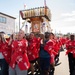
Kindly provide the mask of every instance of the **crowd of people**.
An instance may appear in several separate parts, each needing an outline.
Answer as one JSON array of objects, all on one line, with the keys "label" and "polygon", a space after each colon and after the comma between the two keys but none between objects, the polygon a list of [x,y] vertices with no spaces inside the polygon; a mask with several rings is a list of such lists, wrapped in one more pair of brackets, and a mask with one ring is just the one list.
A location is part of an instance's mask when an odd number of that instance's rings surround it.
[{"label": "crowd of people", "polygon": [[43,34],[36,34],[33,32],[32,32],[28,35],[25,34],[23,30],[21,30],[16,34],[11,34],[9,38],[5,38],[3,33],[0,32],[0,75],[28,75],[28,74],[31,70],[31,75],[35,75],[35,71],[39,72],[40,75],[54,75],[55,67],[58,64],[59,60],[60,52],[62,48],[63,45],[66,45],[66,54],[68,55],[69,65],[70,75],[73,75],[73,71],[75,70],[75,44],[74,35],[71,35],[70,38],[66,38],[58,37],[51,32],[46,32]]}]

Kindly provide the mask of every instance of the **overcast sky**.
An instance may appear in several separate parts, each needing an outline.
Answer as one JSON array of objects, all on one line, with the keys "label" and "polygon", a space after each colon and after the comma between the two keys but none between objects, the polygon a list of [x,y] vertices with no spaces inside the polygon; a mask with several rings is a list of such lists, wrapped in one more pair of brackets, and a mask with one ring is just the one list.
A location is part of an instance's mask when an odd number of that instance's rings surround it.
[{"label": "overcast sky", "polygon": [[[66,33],[70,32],[71,33],[75,33],[75,0],[46,0],[46,3],[49,8],[50,8],[52,16],[51,22],[49,23],[51,23],[51,27],[53,30],[53,32],[57,32]],[[0,12],[2,12],[12,16],[16,17],[17,20],[16,21],[16,22],[18,25],[17,21],[18,22],[19,10],[23,10],[24,9],[24,5],[26,5],[26,9],[28,9],[38,7],[44,6],[44,0],[0,0]]]}]

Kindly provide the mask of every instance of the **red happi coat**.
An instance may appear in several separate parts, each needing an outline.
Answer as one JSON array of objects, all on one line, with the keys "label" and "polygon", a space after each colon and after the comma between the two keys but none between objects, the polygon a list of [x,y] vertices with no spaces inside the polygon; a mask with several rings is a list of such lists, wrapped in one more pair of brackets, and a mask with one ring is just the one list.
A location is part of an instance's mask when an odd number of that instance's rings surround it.
[{"label": "red happi coat", "polygon": [[50,63],[54,63],[55,56],[58,54],[54,51],[55,47],[54,48],[55,44],[53,41],[54,40],[49,40],[44,47],[44,51],[45,50],[50,54],[51,60],[50,58]]},{"label": "red happi coat", "polygon": [[38,39],[34,37],[33,39],[29,39],[28,44],[29,42],[28,48],[28,52],[27,50],[28,54],[29,61],[32,61],[39,57],[37,46],[37,42],[38,44],[37,40]]},{"label": "red happi coat", "polygon": [[68,40],[66,44],[66,48],[67,50],[66,54],[71,53],[72,53],[74,58],[75,58],[75,39],[74,41]]},{"label": "red happi coat", "polygon": [[39,54],[40,49],[41,39],[39,36],[37,39],[37,50]]},{"label": "red happi coat", "polygon": [[54,51],[58,53],[59,48],[59,44],[57,40],[58,39],[55,39],[53,40],[54,44]]},{"label": "red happi coat", "polygon": [[55,42],[54,47],[54,51],[58,53],[61,47],[61,43],[59,39],[55,39],[54,44]]},{"label": "red happi coat", "polygon": [[10,51],[8,47],[8,43],[6,41],[5,43],[1,42],[0,43],[0,53],[1,51],[5,59],[8,64],[10,63]]},{"label": "red happi coat", "polygon": [[16,63],[17,64],[21,70],[25,70],[29,69],[30,65],[27,54],[27,40],[23,39],[19,41],[13,41],[11,45],[12,49],[11,58],[10,66],[13,68],[15,68]]},{"label": "red happi coat", "polygon": [[61,39],[60,37],[62,44],[63,46],[66,42],[66,38],[62,37]]}]

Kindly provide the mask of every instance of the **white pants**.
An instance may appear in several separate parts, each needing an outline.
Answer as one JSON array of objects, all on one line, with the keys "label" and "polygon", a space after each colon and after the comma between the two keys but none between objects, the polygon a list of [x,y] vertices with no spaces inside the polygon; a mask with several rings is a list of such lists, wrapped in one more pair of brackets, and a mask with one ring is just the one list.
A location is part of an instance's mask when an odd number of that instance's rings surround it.
[{"label": "white pants", "polygon": [[9,65],[9,75],[27,75],[27,70],[20,70],[17,64],[15,68],[16,69],[12,69]]}]

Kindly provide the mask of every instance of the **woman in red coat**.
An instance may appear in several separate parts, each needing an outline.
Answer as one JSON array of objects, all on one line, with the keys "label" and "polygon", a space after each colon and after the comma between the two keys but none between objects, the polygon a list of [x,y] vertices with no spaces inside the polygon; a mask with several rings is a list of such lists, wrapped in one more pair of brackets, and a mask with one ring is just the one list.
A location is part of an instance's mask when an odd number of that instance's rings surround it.
[{"label": "woman in red coat", "polygon": [[37,38],[35,36],[33,32],[31,32],[29,37],[28,44],[28,57],[31,65],[30,70],[31,70],[33,75],[34,75],[34,67],[33,62],[34,64],[37,60],[39,56],[38,51],[39,53],[38,49],[40,49],[36,47],[39,47],[38,44],[39,43]]},{"label": "woman in red coat", "polygon": [[30,65],[27,54],[27,48],[28,44],[27,46],[27,41],[24,37],[25,35],[23,30],[20,30],[18,34],[18,40],[13,40],[12,42],[12,38],[11,40],[10,38],[9,45],[11,45],[11,51],[12,49],[11,55],[11,59],[9,69],[9,75],[27,75],[27,70],[29,69]]},{"label": "woman in red coat", "polygon": [[1,35],[0,33],[0,75],[8,75],[8,66],[9,60],[10,60],[8,55],[9,55],[8,49],[8,45],[5,40],[2,33]]}]

